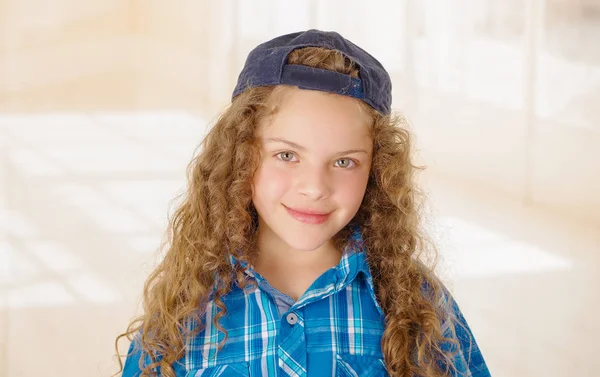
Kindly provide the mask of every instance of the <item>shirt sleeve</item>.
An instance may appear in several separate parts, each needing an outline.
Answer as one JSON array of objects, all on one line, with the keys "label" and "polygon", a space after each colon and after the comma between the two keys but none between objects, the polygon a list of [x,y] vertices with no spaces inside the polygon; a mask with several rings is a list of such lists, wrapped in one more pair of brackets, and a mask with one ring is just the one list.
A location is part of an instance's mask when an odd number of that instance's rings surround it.
[{"label": "shirt sleeve", "polygon": [[[450,305],[454,318],[453,325],[448,327],[445,333],[445,337],[455,338],[458,342],[460,348],[454,359],[454,363],[456,368],[456,377],[492,377],[481,352],[476,342],[476,340],[466,320],[457,303],[448,292],[450,301]],[[451,346],[452,350],[457,346]]]},{"label": "shirt sleeve", "polygon": [[123,369],[122,377],[139,377],[141,374],[139,363],[142,353],[141,347],[135,347],[138,337],[135,337],[131,342],[125,363]]},{"label": "shirt sleeve", "polygon": [[[151,357],[143,351],[140,342],[141,333],[138,333],[131,342],[121,377],[140,377],[142,373],[140,366],[140,359],[144,356],[144,365],[147,365],[151,364]],[[176,376],[185,376],[186,374],[185,358],[183,357],[171,365]],[[157,366],[156,370],[159,377],[161,376],[161,368]]]}]

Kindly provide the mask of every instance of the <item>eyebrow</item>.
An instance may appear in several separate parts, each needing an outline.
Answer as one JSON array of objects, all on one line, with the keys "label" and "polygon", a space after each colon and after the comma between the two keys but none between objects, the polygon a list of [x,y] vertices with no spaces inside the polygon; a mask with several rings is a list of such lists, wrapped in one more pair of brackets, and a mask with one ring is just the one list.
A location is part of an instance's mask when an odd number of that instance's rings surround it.
[{"label": "eyebrow", "polygon": [[[301,151],[305,151],[307,149],[306,148],[298,144],[291,141],[286,140],[282,138],[268,138],[267,137],[266,142],[276,142],[286,144],[292,147]],[[368,154],[367,150],[361,149],[352,149],[348,150],[336,153],[336,155],[341,155],[357,153],[363,153]]]}]

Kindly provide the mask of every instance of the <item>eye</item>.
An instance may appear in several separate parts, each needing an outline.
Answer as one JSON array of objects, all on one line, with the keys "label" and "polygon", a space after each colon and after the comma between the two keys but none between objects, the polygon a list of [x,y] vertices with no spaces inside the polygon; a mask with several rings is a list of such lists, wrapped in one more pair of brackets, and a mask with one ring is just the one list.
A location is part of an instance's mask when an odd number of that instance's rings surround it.
[{"label": "eye", "polygon": [[281,152],[276,155],[279,159],[285,162],[292,162],[295,160],[293,160],[295,156],[293,152],[287,151],[283,151],[285,152]]},{"label": "eye", "polygon": [[339,159],[336,161],[336,165],[337,167],[346,168],[354,167],[355,163],[356,162],[350,159],[344,158],[343,159]]}]

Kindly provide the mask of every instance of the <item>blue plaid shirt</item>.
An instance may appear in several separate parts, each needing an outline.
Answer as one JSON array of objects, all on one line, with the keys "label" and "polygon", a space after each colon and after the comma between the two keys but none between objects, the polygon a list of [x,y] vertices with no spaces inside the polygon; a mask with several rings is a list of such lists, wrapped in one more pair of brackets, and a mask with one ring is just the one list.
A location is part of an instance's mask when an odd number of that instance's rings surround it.
[{"label": "blue plaid shirt", "polygon": [[[345,250],[338,266],[327,271],[315,281],[297,302],[270,286],[264,278],[247,265],[246,274],[257,283],[256,288],[245,291],[238,287],[222,298],[229,312],[221,320],[221,325],[228,331],[228,337],[222,349],[218,350],[217,345],[225,336],[212,323],[212,319],[217,312],[217,307],[210,302],[206,310],[205,327],[196,337],[187,340],[184,357],[173,365],[176,375],[180,377],[301,376],[319,377],[324,376],[387,376],[380,344],[384,328],[384,314],[376,299],[372,279],[366,259],[360,231],[355,231],[352,236],[359,246]],[[455,358],[456,376],[477,377],[488,377],[490,374],[473,336],[458,306],[454,302],[453,309],[461,325],[455,327],[456,336],[462,348]],[[141,353],[136,345],[137,337],[131,344],[122,377],[136,377],[140,375],[139,362]]]}]

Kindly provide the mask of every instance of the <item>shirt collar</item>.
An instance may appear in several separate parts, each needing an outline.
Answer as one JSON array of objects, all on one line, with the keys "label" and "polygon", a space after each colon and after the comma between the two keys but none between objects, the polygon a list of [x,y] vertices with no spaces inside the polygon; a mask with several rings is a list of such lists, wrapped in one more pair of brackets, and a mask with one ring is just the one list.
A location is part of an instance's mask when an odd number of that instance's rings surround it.
[{"label": "shirt collar", "polygon": [[[321,292],[328,295],[339,291],[348,285],[361,273],[363,273],[368,287],[369,293],[374,301],[379,312],[384,314],[376,298],[372,277],[367,259],[367,252],[360,226],[351,223],[349,241],[342,254],[341,260],[335,268],[328,271],[319,278],[313,285],[314,293],[308,297],[301,298],[297,303],[307,304],[303,301],[311,301],[321,295],[317,292]],[[244,270],[245,274],[260,283],[264,278],[259,275],[247,262],[240,261],[230,254],[229,259],[233,269],[238,263]]]}]

